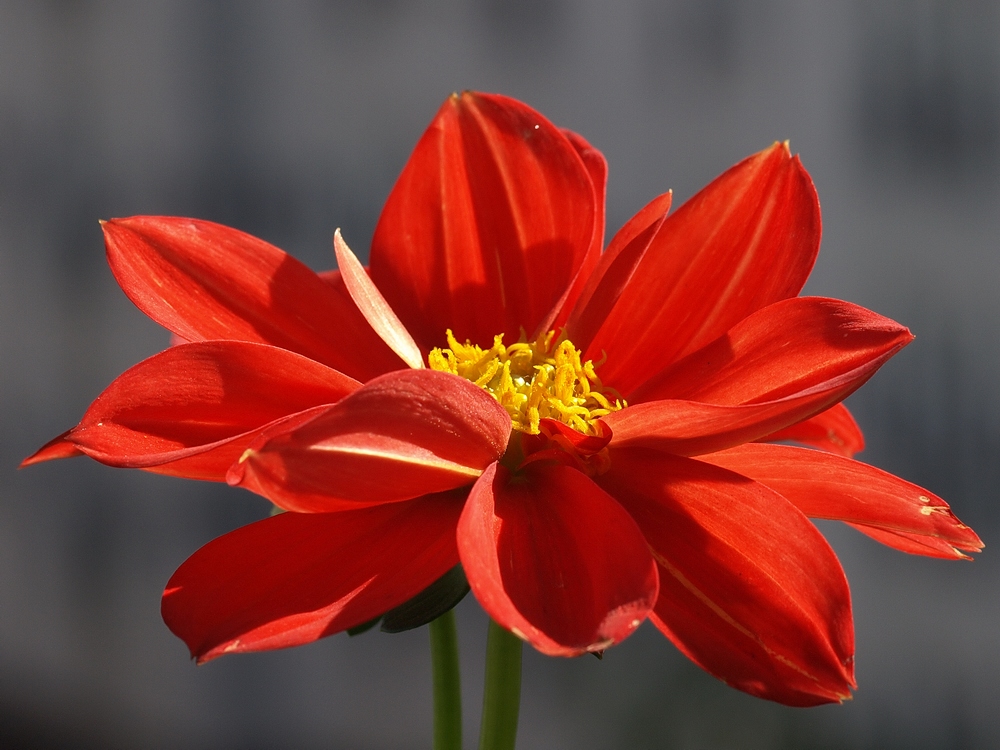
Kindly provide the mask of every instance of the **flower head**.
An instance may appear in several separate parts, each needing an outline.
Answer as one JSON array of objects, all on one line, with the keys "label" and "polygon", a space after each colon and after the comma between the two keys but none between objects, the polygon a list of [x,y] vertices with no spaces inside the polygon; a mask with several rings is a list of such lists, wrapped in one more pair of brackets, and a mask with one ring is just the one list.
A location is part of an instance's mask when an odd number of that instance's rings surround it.
[{"label": "flower head", "polygon": [[519,102],[499,96],[469,93],[449,97],[419,142],[383,209],[365,270],[337,233],[339,271],[318,275],[267,243],[226,227],[191,219],[135,217],[104,223],[108,260],[119,284],[141,310],[185,341],[140,363],[113,382],[74,427],[24,462],[86,454],[107,464],[240,485],[290,511],[241,528],[204,546],[176,571],[163,596],[163,618],[201,662],[226,653],[294,646],[361,625],[412,599],[461,562],[474,595],[493,619],[548,655],[576,655],[618,644],[648,618],[691,659],[732,686],[785,704],[806,705],[847,699],[854,684],[852,615],[847,582],[835,554],[808,518],[840,519],[888,546],[924,555],[959,558],[983,545],[934,494],[851,458],[864,441],[842,401],[913,337],[902,325],[844,301],[798,296],[814,262],[820,239],[820,210],[811,179],[786,144],[778,143],[732,167],[671,215],[669,192],[654,199],[619,230],[603,253],[605,161],[593,147]]}]

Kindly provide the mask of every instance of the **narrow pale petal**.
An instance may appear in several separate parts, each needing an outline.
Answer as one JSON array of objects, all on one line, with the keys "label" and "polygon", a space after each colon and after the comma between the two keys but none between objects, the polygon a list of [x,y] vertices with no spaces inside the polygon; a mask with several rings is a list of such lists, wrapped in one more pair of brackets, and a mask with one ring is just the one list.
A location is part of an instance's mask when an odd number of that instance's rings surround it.
[{"label": "narrow pale petal", "polygon": [[493,397],[470,382],[452,375],[426,370],[401,370],[372,380],[305,425],[281,432],[269,432],[252,445],[231,470],[227,480],[263,495],[282,508],[298,512],[322,512],[403,500],[472,484],[486,468],[504,454],[511,428],[511,418]]},{"label": "narrow pale petal", "polygon": [[668,192],[655,198],[619,230],[602,256],[596,269],[589,278],[567,322],[567,337],[583,350],[587,349],[597,332],[606,320],[635,272],[669,212],[673,193]]},{"label": "narrow pale petal", "polygon": [[416,147],[386,203],[373,237],[370,264],[372,279],[423,350],[442,344],[445,330],[451,328],[459,339],[488,346],[496,333],[505,333],[509,342],[536,328],[572,283],[591,250],[599,210],[591,175],[576,148],[558,128],[527,106],[506,97],[468,92],[448,98]]},{"label": "narrow pale petal", "polygon": [[571,656],[590,651],[600,651],[630,635],[645,618],[657,597],[657,570],[640,530],[626,512],[584,474],[559,464],[534,464],[513,476],[502,466],[492,465],[473,487],[457,528],[459,553],[471,587],[479,602],[495,621],[547,655]]},{"label": "narrow pale petal", "polygon": [[815,416],[764,437],[761,441],[793,441],[801,443],[850,458],[864,449],[865,445],[862,431],[846,407],[841,402]]},{"label": "narrow pale petal", "polygon": [[[326,366],[295,353],[267,345],[230,341],[214,341],[176,345],[134,366],[117,378],[92,404],[79,424],[58,439],[59,451],[79,451],[107,465],[132,468],[159,467],[158,472],[223,482],[227,469],[257,436],[257,432],[268,424],[320,405],[334,403],[361,386],[358,382]],[[56,458],[55,440],[26,462]]]},{"label": "narrow pale petal", "polygon": [[[771,488],[785,497],[809,517],[839,520],[907,535],[914,534],[939,539],[951,547],[966,551],[978,551],[984,546],[977,535],[954,515],[945,501],[927,490],[867,464],[824,452],[788,446],[754,444],[704,456],[702,460],[737,472]],[[884,541],[883,536],[873,535],[877,539]],[[933,542],[930,548],[939,549]]]},{"label": "narrow pale petal", "polygon": [[649,377],[720,336],[739,321],[761,308],[799,293],[814,263],[820,240],[819,204],[812,182],[796,156],[792,157],[786,144],[777,144],[729,169],[667,218],[657,231],[629,283],[586,351],[586,357],[598,361],[606,351],[608,359],[601,372],[603,380],[625,395]]},{"label": "narrow pale petal", "polygon": [[612,469],[598,480],[633,516],[643,532],[660,567],[660,593],[652,621],[694,662],[730,685],[757,696],[792,705],[812,705],[849,699],[853,681],[854,643],[850,599],[846,578],[829,544],[803,514],[773,490],[737,474],[701,462],[641,449],[612,450]]},{"label": "narrow pale petal", "polygon": [[341,277],[351,297],[366,320],[385,343],[411,368],[419,369],[423,367],[423,358],[419,348],[379,291],[371,281],[365,269],[343,239],[338,227],[334,235],[334,246]]},{"label": "narrow pale petal", "polygon": [[458,562],[454,531],[462,505],[462,496],[447,492],[407,502],[326,514],[281,514],[238,529],[203,546],[178,569],[167,584],[162,601],[162,615],[169,628],[189,646],[192,656],[202,663],[225,654],[285,648],[305,644],[371,620],[418,594]]},{"label": "narrow pale petal", "polygon": [[226,339],[269,344],[294,351],[361,380],[401,367],[401,363],[373,331],[350,300],[336,293],[307,267],[270,244],[233,229],[205,221],[167,217],[136,217],[110,220],[103,225],[108,260],[115,277],[129,298],[147,315],[182,338],[191,341]]},{"label": "narrow pale petal", "polygon": [[716,404],[733,405],[772,401],[797,394],[822,385],[861,368],[875,369],[914,338],[909,331],[898,323],[851,303],[825,298],[798,297],[781,301],[760,310],[741,321],[719,338],[659,373],[627,396],[635,403],[663,399],[682,399]]}]

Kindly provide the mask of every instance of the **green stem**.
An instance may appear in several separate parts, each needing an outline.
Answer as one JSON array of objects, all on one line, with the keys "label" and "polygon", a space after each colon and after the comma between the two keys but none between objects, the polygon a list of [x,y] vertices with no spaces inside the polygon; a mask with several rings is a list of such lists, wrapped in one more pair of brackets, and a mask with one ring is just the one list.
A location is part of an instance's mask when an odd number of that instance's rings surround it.
[{"label": "green stem", "polygon": [[479,750],[511,750],[515,748],[520,698],[522,641],[491,620],[488,632],[486,669],[482,718]]},{"label": "green stem", "polygon": [[459,661],[454,611],[449,610],[429,624],[433,680],[434,710],[434,750],[462,750],[462,718]]}]

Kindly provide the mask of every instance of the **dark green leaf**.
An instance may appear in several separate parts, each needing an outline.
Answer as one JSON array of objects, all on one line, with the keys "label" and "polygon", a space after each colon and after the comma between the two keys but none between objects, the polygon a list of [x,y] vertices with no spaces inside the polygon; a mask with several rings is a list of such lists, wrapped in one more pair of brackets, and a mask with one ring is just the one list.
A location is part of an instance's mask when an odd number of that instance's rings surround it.
[{"label": "dark green leaf", "polygon": [[381,628],[382,632],[393,633],[402,632],[427,624],[454,607],[466,596],[470,589],[460,563],[416,596],[385,614]]},{"label": "dark green leaf", "polygon": [[373,628],[382,618],[381,614],[380,616],[361,624],[347,630],[348,635],[352,637],[363,633]]}]

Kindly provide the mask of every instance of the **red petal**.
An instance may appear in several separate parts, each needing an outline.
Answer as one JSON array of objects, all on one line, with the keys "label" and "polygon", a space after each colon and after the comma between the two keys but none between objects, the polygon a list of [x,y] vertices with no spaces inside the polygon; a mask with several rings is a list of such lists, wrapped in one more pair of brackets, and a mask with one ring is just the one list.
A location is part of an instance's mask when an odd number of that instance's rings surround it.
[{"label": "red petal", "polygon": [[581,136],[570,130],[562,129],[564,133],[582,159],[589,173],[595,190],[596,208],[596,217],[591,245],[572,283],[543,321],[538,325],[532,338],[536,338],[551,330],[559,330],[565,326],[568,317],[588,280],[601,258],[604,244],[607,173],[607,163],[603,155]]},{"label": "red petal", "polygon": [[20,463],[19,468],[24,468],[28,466],[47,461],[84,455],[76,446],[67,440],[70,430],[51,440]]},{"label": "red petal", "polygon": [[186,561],[170,579],[163,596],[162,615],[169,628],[188,645],[193,657],[202,663],[224,654],[276,649],[305,644],[365,622],[414,597],[458,562],[454,530],[462,506],[461,496],[449,493],[424,497],[408,502],[327,514],[281,514],[241,528],[206,544]]},{"label": "red petal", "polygon": [[591,271],[598,261],[604,247],[605,217],[605,207],[608,167],[606,159],[600,151],[594,147],[582,136],[568,129],[561,130],[581,158],[589,174],[595,192],[596,204],[596,215],[591,243],[588,253],[587,262],[589,266],[587,272]]},{"label": "red petal", "polygon": [[745,445],[727,451],[704,456],[703,460],[750,477],[780,493],[810,517],[845,521],[897,532],[935,537],[964,551],[979,551],[984,545],[975,533],[956,518],[945,501],[927,490],[874,467],[829,453],[788,446],[766,445]]},{"label": "red petal", "polygon": [[612,469],[598,480],[636,519],[659,562],[661,589],[652,620],[693,661],[728,684],[751,694],[791,705],[811,705],[848,699],[853,685],[853,631],[848,583],[832,549],[807,518],[779,494],[742,476],[700,462],[646,450],[612,450]]},{"label": "red petal", "polygon": [[671,205],[672,193],[668,192],[657,197],[635,215],[613,238],[606,252],[601,256],[599,264],[588,280],[567,323],[567,336],[580,350],[586,350],[627,286],[664,221]]},{"label": "red petal", "polygon": [[797,157],[792,158],[786,144],[777,144],[729,169],[669,217],[658,230],[632,279],[588,348],[585,357],[597,361],[605,350],[609,358],[601,371],[603,381],[626,395],[643,380],[722,335],[740,320],[771,303],[799,294],[818,253],[820,233],[819,205],[813,185]]},{"label": "red petal", "polygon": [[366,271],[342,238],[338,228],[334,235],[334,245],[342,280],[349,294],[366,320],[385,343],[409,366],[416,369],[423,368],[423,359],[419,348],[379,291],[371,281]]},{"label": "red petal", "polygon": [[[760,439],[817,414],[838,403],[863,384],[892,355],[913,338],[908,331],[889,320],[842,302],[800,298],[776,304],[743,321],[734,331],[677,364],[654,383],[643,387],[639,395],[657,397],[673,393],[719,402],[705,403],[680,398],[652,401],[631,406],[602,418],[614,431],[613,446],[642,445],[688,456],[717,451]],[[757,323],[785,319],[775,311],[800,312],[818,307],[819,312],[834,310],[845,315],[826,318],[827,323],[816,327],[825,331],[817,343],[815,330],[789,342],[789,336],[774,336],[768,326]],[[792,315],[801,323],[811,316]]]},{"label": "red petal", "polygon": [[185,478],[220,482],[227,481],[228,473],[233,465],[245,453],[247,449],[267,435],[286,432],[304,424],[325,412],[328,406],[324,404],[306,409],[275,420],[251,431],[246,432],[229,439],[176,451],[160,458],[169,459],[164,462],[141,467],[149,472]]},{"label": "red petal", "polygon": [[876,527],[848,523],[847,525],[885,545],[904,552],[943,559],[960,559],[971,560],[972,558],[942,539],[923,535],[892,531]]},{"label": "red petal", "polygon": [[[63,436],[62,441],[103,463],[118,467],[141,468],[158,467],[158,472],[194,478],[222,481],[228,468],[250,444],[263,426],[312,407],[337,402],[361,384],[334,370],[292,352],[266,345],[229,341],[214,341],[176,345],[134,366],[117,378],[92,404],[79,424]],[[27,462],[57,457],[48,445]]]},{"label": "red petal", "polygon": [[307,267],[270,244],[233,229],[205,221],[167,217],[135,217],[105,222],[104,229],[108,260],[116,279],[130,299],[151,318],[188,341],[227,339],[270,344],[299,353],[361,380],[401,367],[398,358],[382,342],[350,301],[335,293]]},{"label": "red petal", "polygon": [[760,310],[741,321],[721,337],[681,360],[649,380],[628,396],[637,402],[665,399],[681,399],[728,405],[758,403],[793,396],[837,379],[848,373],[864,368],[872,371],[913,339],[909,331],[898,323],[851,303],[823,298],[798,297],[781,301]]},{"label": "red petal", "polygon": [[[353,303],[353,302],[347,290],[339,269],[333,269],[329,270],[317,272],[317,276],[336,291],[344,299]],[[368,270],[366,266],[365,270]]]},{"label": "red petal", "polygon": [[510,341],[518,340],[522,328],[529,333],[543,320],[573,281],[592,244],[598,213],[594,185],[581,157],[564,134],[533,109],[506,97],[469,93],[449,97],[418,144],[388,199],[374,234],[370,259],[372,280],[424,350],[441,344],[449,327],[458,339],[488,345],[496,333],[505,333]]},{"label": "red petal", "polygon": [[494,620],[547,655],[572,656],[588,651],[599,651],[626,638],[645,619],[657,596],[657,571],[641,533],[624,509],[582,473],[558,464],[535,464],[514,475],[498,464],[488,469],[473,487],[458,525],[459,553],[471,587],[478,600]]},{"label": "red petal", "polygon": [[846,407],[840,403],[811,418],[790,426],[764,437],[761,441],[795,441],[850,458],[864,449],[864,438],[860,428]]},{"label": "red petal", "polygon": [[559,446],[560,450],[586,457],[602,451],[612,439],[612,433],[609,427],[601,421],[597,422],[598,433],[594,435],[586,435],[559,421],[549,418],[544,418],[539,420],[539,434],[522,433],[520,437],[523,451],[526,458],[553,445]]},{"label": "red petal", "polygon": [[802,395],[759,404],[725,406],[678,400],[664,400],[631,406],[601,418],[613,431],[612,446],[645,446],[684,456],[693,456],[715,452],[760,439],[825,409],[844,398],[865,382],[872,372],[861,372],[835,381],[823,389],[815,389]]},{"label": "red petal", "polygon": [[374,379],[304,426],[263,435],[230,471],[228,481],[261,494],[284,509],[299,512],[321,512],[402,500],[472,484],[484,469],[504,454],[511,428],[510,416],[491,395],[468,381],[452,375],[426,370],[403,370]]}]

